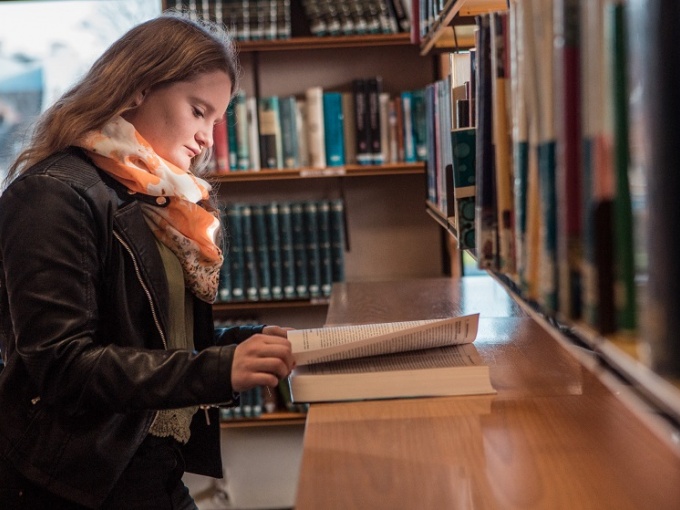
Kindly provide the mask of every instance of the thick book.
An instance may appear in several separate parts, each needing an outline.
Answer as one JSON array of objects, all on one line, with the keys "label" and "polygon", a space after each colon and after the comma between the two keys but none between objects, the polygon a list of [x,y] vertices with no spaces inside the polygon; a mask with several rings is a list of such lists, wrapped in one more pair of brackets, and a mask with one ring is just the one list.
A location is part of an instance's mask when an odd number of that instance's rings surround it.
[{"label": "thick book", "polygon": [[454,318],[294,330],[288,331],[288,338],[291,343],[296,367],[288,378],[293,402],[314,402],[482,394],[496,393],[490,381],[489,370],[472,344],[477,334],[479,314]]},{"label": "thick book", "polygon": [[283,150],[281,136],[280,111],[279,98],[276,96],[270,96],[259,99],[258,105],[260,136],[260,160],[262,168],[279,169],[283,167]]},{"label": "thick book", "polygon": [[305,95],[306,99],[307,133],[308,140],[307,140],[309,155],[309,163],[311,167],[318,168],[323,168],[327,165],[326,156],[324,121],[323,96],[323,89],[319,86],[307,88]]}]

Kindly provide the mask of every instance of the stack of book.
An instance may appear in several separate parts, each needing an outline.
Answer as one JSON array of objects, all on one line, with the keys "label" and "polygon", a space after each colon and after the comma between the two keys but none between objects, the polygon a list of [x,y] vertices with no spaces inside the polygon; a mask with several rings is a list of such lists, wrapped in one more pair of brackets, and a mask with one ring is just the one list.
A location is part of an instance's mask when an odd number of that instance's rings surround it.
[{"label": "stack of book", "polygon": [[224,206],[222,210],[223,222],[227,228],[228,247],[220,276],[218,300],[223,302],[238,301],[260,301],[329,298],[332,283],[344,281],[344,253],[345,247],[344,204],[341,199],[326,200],[310,200],[261,204],[236,203]]},{"label": "stack of book", "polygon": [[390,34],[411,31],[411,0],[302,0],[303,8],[312,34],[318,36],[329,36],[371,34],[381,33]]}]

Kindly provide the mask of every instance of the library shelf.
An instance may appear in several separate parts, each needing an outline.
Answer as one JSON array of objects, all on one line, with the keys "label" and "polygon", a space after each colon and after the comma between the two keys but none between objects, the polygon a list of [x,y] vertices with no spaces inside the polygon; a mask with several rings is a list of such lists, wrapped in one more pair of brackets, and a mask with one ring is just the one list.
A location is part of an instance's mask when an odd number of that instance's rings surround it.
[{"label": "library shelf", "polygon": [[288,39],[238,41],[237,46],[240,53],[305,50],[331,49],[361,47],[393,46],[410,45],[410,33],[398,33],[396,34],[376,34],[358,35],[326,36],[322,37],[312,36],[292,37]]},{"label": "library shelf", "polygon": [[447,218],[439,209],[436,205],[429,201],[426,201],[426,213],[430,216],[442,227],[450,234],[457,239],[457,235],[458,235],[453,218]]},{"label": "library shelf", "polygon": [[218,317],[220,314],[234,311],[249,310],[277,309],[286,308],[304,308],[312,306],[328,306],[329,302],[329,298],[323,297],[324,298],[302,299],[279,300],[273,301],[251,301],[215,302],[213,305],[213,313]]},{"label": "library shelf", "polygon": [[210,180],[218,182],[236,182],[318,178],[339,177],[384,176],[415,174],[423,174],[425,170],[423,161],[414,163],[394,163],[379,165],[349,165],[334,167],[315,168],[307,167],[291,169],[268,169],[252,171],[235,171],[219,174],[213,174],[209,176]]},{"label": "library shelf", "polygon": [[279,426],[290,425],[304,425],[306,420],[306,414],[302,413],[282,411],[277,411],[270,413],[266,413],[254,418],[241,418],[220,421],[220,428],[234,428],[257,427]]},{"label": "library shelf", "polygon": [[[438,50],[448,50],[474,47],[474,16],[490,12],[507,10],[507,0],[448,0],[439,16],[421,42],[421,56],[426,56]],[[452,26],[456,26],[455,36]]]}]

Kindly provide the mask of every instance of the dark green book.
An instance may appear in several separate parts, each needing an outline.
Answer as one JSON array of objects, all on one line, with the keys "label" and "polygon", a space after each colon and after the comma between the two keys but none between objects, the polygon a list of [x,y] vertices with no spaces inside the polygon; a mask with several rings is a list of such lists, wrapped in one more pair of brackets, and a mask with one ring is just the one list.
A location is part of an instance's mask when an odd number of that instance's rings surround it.
[{"label": "dark green book", "polygon": [[282,285],[284,298],[288,299],[292,299],[296,297],[296,279],[295,275],[296,271],[295,258],[293,240],[293,234],[291,204],[287,202],[279,203],[279,225],[281,252]]},{"label": "dark green book", "polygon": [[229,163],[229,170],[238,170],[238,162],[237,157],[238,151],[236,121],[237,123],[236,115],[235,102],[233,99],[229,104],[226,112],[227,132]]},{"label": "dark green book", "polygon": [[250,205],[243,205],[241,209],[243,221],[243,247],[245,267],[245,296],[247,300],[255,301],[258,300],[258,290],[259,286],[257,266],[257,260],[255,248],[255,242],[252,215],[252,209]]},{"label": "dark green book", "polygon": [[300,166],[299,159],[299,149],[297,131],[297,106],[295,96],[287,96],[279,99],[282,147],[283,165],[284,168],[296,168]]},{"label": "dark green book", "polygon": [[269,254],[269,247],[270,245],[267,234],[265,205],[259,204],[255,204],[251,206],[252,214],[252,219],[255,242],[255,248],[257,263],[257,269],[259,288],[259,299],[264,300],[269,300],[272,298],[270,265]]},{"label": "dark green book", "polygon": [[295,274],[295,281],[296,297],[301,298],[309,298],[307,248],[306,235],[304,221],[304,212],[302,202],[291,202],[291,219]]},{"label": "dark green book", "polygon": [[315,298],[321,296],[321,265],[319,243],[317,209],[317,205],[315,201],[310,200],[303,203],[304,225],[304,233],[307,256],[308,280],[308,288],[310,297]]},{"label": "dark green book", "polygon": [[273,202],[266,205],[265,210],[267,233],[267,237],[269,248],[269,262],[271,281],[271,298],[275,300],[283,299],[283,289],[282,252],[282,245],[279,224],[279,203]]},{"label": "dark green book", "polygon": [[318,242],[320,261],[321,291],[322,296],[328,297],[331,293],[332,283],[332,261],[330,223],[330,202],[327,200],[322,200],[317,203],[318,219]]},{"label": "dark green book", "polygon": [[[232,300],[231,289],[232,291],[231,275],[230,252],[228,238],[227,238],[223,255],[224,259],[220,270],[219,277],[217,300],[220,301],[227,302]],[[228,223],[229,221],[226,207],[222,206],[220,209],[220,217],[222,224],[227,232],[229,228]]]},{"label": "dark green book", "polygon": [[241,208],[240,204],[233,204],[227,207],[229,249],[228,260],[230,265],[231,279],[231,298],[235,301],[242,301],[245,297],[245,266],[243,246],[243,220]]},{"label": "dark green book", "polygon": [[343,282],[345,279],[344,254],[345,250],[345,218],[344,203],[342,199],[336,199],[331,201],[330,206],[329,226],[330,228],[331,258],[332,282]]}]

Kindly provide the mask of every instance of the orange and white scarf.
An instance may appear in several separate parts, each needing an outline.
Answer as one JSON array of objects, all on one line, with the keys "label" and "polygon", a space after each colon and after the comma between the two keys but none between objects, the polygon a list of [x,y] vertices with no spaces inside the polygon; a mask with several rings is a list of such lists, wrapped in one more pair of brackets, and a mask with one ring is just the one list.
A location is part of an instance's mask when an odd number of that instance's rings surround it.
[{"label": "orange and white scarf", "polygon": [[167,197],[167,206],[156,206],[140,202],[147,223],[157,238],[177,256],[182,266],[186,286],[201,300],[211,303],[215,300],[218,288],[219,274],[223,259],[222,251],[218,245],[220,226],[218,215],[204,208],[200,203],[209,199],[210,185],[205,181],[159,157],[132,125],[121,117],[115,117],[99,130],[90,132],[77,144],[85,150],[96,165],[128,188],[131,192],[160,197]]}]

